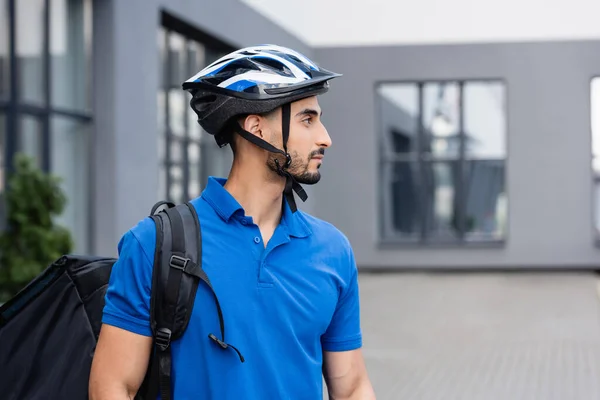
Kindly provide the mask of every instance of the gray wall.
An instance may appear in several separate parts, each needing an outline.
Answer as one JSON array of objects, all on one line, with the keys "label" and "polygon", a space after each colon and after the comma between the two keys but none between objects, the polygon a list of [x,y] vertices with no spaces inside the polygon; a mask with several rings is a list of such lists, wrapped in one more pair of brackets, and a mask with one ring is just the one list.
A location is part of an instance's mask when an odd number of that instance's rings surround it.
[{"label": "gray wall", "polygon": [[157,94],[159,86],[159,57],[157,39],[161,8],[235,47],[269,42],[293,47],[311,56],[312,52],[308,47],[284,30],[237,0],[203,1],[173,0],[106,0],[94,2],[93,19],[94,27],[93,94],[95,123],[93,136],[91,212],[92,228],[92,254],[116,255],[118,239],[138,221],[148,214],[152,205],[158,200],[158,159]]},{"label": "gray wall", "polygon": [[[590,113],[590,79],[600,72],[600,42],[447,45],[318,49],[315,56],[324,67],[345,74],[333,82],[331,91],[320,99],[327,126],[334,142],[323,169],[324,178],[317,188],[315,214],[333,223],[348,235],[354,247],[360,268],[403,268],[504,267],[525,268],[548,267],[600,267],[600,252],[594,243],[592,196]],[[444,79],[458,78],[501,78],[507,83],[508,119],[507,157],[508,233],[505,246],[494,248],[384,246],[379,243],[378,181],[375,88],[376,81]]]},{"label": "gray wall", "polygon": [[[323,169],[324,178],[318,186],[308,188],[310,199],[302,208],[334,223],[350,237],[360,267],[493,267],[598,266],[600,258],[593,234],[589,83],[591,76],[600,73],[600,42],[497,44],[311,49],[277,25],[238,1],[194,2],[183,0],[94,1],[94,128],[92,160],[92,252],[98,254],[116,254],[116,244],[123,233],[147,214],[152,204],[158,200],[158,175],[156,101],[159,79],[158,48],[156,42],[161,8],[236,47],[260,43],[275,43],[299,49],[327,68],[344,73],[344,77],[335,81],[330,92],[321,99],[327,124],[334,142]],[[436,79],[440,78],[503,78],[508,86],[508,141],[507,188],[509,199],[508,239],[503,248],[429,248],[380,246],[378,239],[378,174],[374,84],[378,80]]]},{"label": "gray wall", "polygon": [[93,253],[105,255],[115,255],[118,239],[127,229],[148,212],[157,195],[158,189],[156,101],[158,86],[158,49],[156,44],[158,16],[158,10],[153,1],[142,0],[94,2],[93,90],[94,108],[93,191],[92,195],[93,225]]},{"label": "gray wall", "polygon": [[291,47],[311,57],[313,50],[308,46],[264,16],[238,0],[199,1],[181,0],[158,0],[160,7],[182,20],[193,25],[207,33],[220,39],[236,47],[240,47],[268,43],[272,43]]}]

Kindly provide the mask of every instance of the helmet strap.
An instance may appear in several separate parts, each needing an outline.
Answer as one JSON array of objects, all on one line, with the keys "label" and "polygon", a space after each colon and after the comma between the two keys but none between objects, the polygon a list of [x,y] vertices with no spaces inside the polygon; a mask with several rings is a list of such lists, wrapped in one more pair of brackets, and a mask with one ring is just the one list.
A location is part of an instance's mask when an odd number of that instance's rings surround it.
[{"label": "helmet strap", "polygon": [[293,213],[297,211],[297,207],[293,192],[295,191],[301,199],[302,201],[306,201],[308,196],[301,186],[286,169],[290,166],[292,160],[290,155],[287,150],[287,144],[289,137],[291,110],[291,103],[287,103],[282,106],[282,131],[283,147],[286,158],[286,163],[283,168],[279,166],[279,164],[276,159],[275,161],[278,168],[278,173],[286,177],[286,185],[283,193]]},{"label": "helmet strap", "polygon": [[278,174],[286,178],[285,187],[283,193],[289,205],[292,212],[297,212],[297,207],[293,192],[296,192],[302,201],[306,201],[308,196],[302,187],[286,169],[290,166],[292,160],[290,155],[287,151],[287,143],[289,136],[291,109],[291,105],[289,103],[282,105],[282,128],[283,150],[278,149],[269,143],[247,131],[234,121],[231,122],[236,125],[235,130],[245,139],[259,147],[273,153],[285,155],[286,159],[285,163],[282,167],[277,159],[275,159]]},{"label": "helmet strap", "polygon": [[289,137],[290,124],[291,114],[291,103],[287,103],[282,106],[282,132],[283,148],[285,153],[287,154],[287,144]]}]

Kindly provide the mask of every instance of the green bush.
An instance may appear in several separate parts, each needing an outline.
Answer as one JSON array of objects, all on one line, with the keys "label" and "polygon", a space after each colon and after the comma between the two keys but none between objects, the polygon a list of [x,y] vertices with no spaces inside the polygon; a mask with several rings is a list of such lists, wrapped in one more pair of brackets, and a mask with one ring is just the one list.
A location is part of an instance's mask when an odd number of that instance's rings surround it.
[{"label": "green bush", "polygon": [[11,297],[45,269],[51,263],[64,254],[71,253],[73,246],[73,242],[69,231],[53,222],[53,218],[61,214],[66,205],[67,199],[60,185],[60,179],[37,168],[33,159],[23,154],[17,154],[14,163],[14,171],[9,178],[3,201],[6,208],[6,229],[0,233],[0,303]]}]

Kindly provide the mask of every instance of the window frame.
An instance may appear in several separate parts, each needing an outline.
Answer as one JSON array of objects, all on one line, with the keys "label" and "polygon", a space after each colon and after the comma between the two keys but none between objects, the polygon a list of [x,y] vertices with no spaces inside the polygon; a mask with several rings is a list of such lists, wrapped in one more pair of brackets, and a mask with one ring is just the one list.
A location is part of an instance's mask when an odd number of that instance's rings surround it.
[{"label": "window frame", "polygon": [[[9,75],[7,96],[0,97],[0,113],[4,114],[4,148],[2,186],[5,190],[10,176],[14,171],[14,163],[15,155],[20,152],[18,138],[22,133],[19,124],[19,119],[27,116],[36,118],[41,123],[41,151],[39,163],[41,170],[46,173],[52,173],[52,142],[53,138],[52,125],[53,117],[62,117],[73,122],[85,124],[90,127],[84,131],[92,133],[94,120],[91,108],[91,104],[86,110],[77,110],[54,105],[52,100],[53,81],[52,72],[53,62],[51,56],[51,24],[55,23],[51,20],[51,0],[44,0],[42,5],[43,9],[42,45],[41,62],[43,84],[40,103],[36,104],[22,98],[19,79],[21,72],[18,67],[17,45],[18,41],[16,0],[5,0],[0,6],[6,6],[8,22],[8,75]],[[92,214],[91,200],[88,200],[87,208],[88,220],[87,226],[88,238],[86,242],[81,244],[88,250],[92,248]],[[91,61],[87,58],[85,67],[89,72],[86,77],[88,87],[93,75]],[[0,220],[4,229],[6,221],[6,211],[3,206],[0,210]],[[86,10],[92,11],[92,0],[81,0]],[[91,97],[91,92],[87,91],[86,95]],[[91,149],[88,144],[88,151],[92,154]],[[88,181],[92,182],[91,174]]]},{"label": "window frame", "polygon": [[74,110],[52,105],[52,62],[50,54],[50,26],[52,22],[50,16],[50,0],[44,0],[44,15],[42,64],[44,85],[43,92],[43,101],[41,105],[28,103],[26,99],[22,101],[19,90],[18,77],[21,72],[18,69],[16,49],[17,40],[16,17],[16,0],[6,0],[8,7],[8,19],[9,23],[8,36],[8,62],[10,74],[8,98],[0,98],[0,112],[5,113],[6,123],[5,130],[6,134],[5,141],[5,163],[6,175],[13,171],[13,159],[18,150],[17,142],[18,130],[18,118],[22,115],[27,115],[39,118],[42,124],[42,156],[41,165],[44,172],[51,172],[51,146],[52,134],[50,126],[52,116],[59,116],[65,117],[81,123],[93,123],[93,118],[91,110],[86,111]]},{"label": "window frame", "polygon": [[[594,246],[600,248],[600,225],[596,223],[600,220],[600,207],[597,206],[600,200],[597,188],[600,187],[600,173],[596,175],[596,169],[594,165],[597,159],[600,160],[600,153],[595,154],[595,142],[600,140],[600,124],[595,127],[594,120],[594,112],[595,108],[600,109],[600,74],[595,74],[590,77],[588,88],[589,88],[590,112],[590,143],[591,147],[590,152],[590,165],[592,184],[591,190],[592,194],[591,208],[592,216],[591,220]],[[594,86],[597,86],[598,94],[597,99],[595,96]],[[598,127],[598,132],[593,129]]]},{"label": "window frame", "polygon": [[[376,175],[377,233],[377,245],[381,248],[413,247],[424,248],[455,248],[459,247],[478,248],[504,248],[509,238],[509,232],[510,198],[507,178],[509,158],[509,130],[510,122],[508,106],[509,102],[509,85],[505,78],[492,76],[488,77],[483,76],[475,78],[458,77],[454,78],[392,79],[375,80],[373,86],[375,121],[375,130],[377,169]],[[402,238],[386,220],[393,219],[393,208],[389,191],[390,181],[386,180],[384,169],[396,162],[416,162],[418,178],[417,199],[421,204],[426,200],[423,173],[425,164],[447,164],[456,162],[459,166],[459,179],[454,185],[454,196],[457,196],[459,227],[456,239],[442,239],[426,235],[427,214],[422,212],[418,220],[417,232],[414,238]],[[508,203],[504,223],[504,231],[500,239],[467,240],[465,233],[467,199],[464,188],[468,180],[465,175],[468,163],[475,162],[503,162],[503,182],[505,196]],[[503,86],[504,116],[504,156],[499,158],[481,157],[470,157],[466,154],[465,114],[464,87],[471,83],[495,83]],[[431,152],[427,154],[421,146],[424,136],[423,122],[424,102],[424,86],[428,84],[444,84],[456,84],[459,92],[458,114],[459,118],[458,133],[460,144],[457,156],[439,156]],[[385,151],[386,147],[385,128],[382,116],[381,96],[377,90],[387,85],[414,85],[418,94],[418,106],[417,117],[420,122],[417,128],[418,136],[416,140],[417,149],[413,155],[404,155],[396,153],[392,155]]]},{"label": "window frame", "polygon": [[[160,199],[177,203],[180,201],[173,197],[171,191],[173,181],[170,171],[172,167],[180,167],[184,173],[181,180],[183,201],[191,200],[189,189],[191,183],[196,183],[191,180],[189,155],[188,151],[190,145],[197,145],[202,155],[207,147],[206,139],[202,137],[204,132],[197,138],[192,137],[191,130],[189,124],[190,116],[193,111],[189,106],[184,107],[183,136],[175,135],[172,128],[171,117],[171,108],[169,91],[171,79],[173,75],[173,53],[169,49],[169,39],[172,32],[183,37],[185,43],[184,48],[188,49],[190,44],[194,42],[201,44],[208,55],[207,63],[212,62],[218,58],[234,50],[234,47],[200,30],[163,10],[161,16],[161,22],[158,28],[159,32],[164,34],[163,43],[166,59],[160,58],[160,90],[164,92],[164,99],[163,110],[164,116],[163,125],[159,127],[160,142],[164,143],[164,156],[158,160],[159,164],[159,179],[163,179],[164,172],[164,181],[159,183],[159,188],[163,189],[159,195]],[[200,171],[198,175],[198,184],[200,193],[204,188],[208,177],[206,160],[200,155]],[[172,145],[175,141],[180,143],[182,152],[181,161],[174,161],[172,155]],[[186,50],[184,64],[188,70],[190,63],[189,54]],[[186,92],[186,105],[189,100]]]}]

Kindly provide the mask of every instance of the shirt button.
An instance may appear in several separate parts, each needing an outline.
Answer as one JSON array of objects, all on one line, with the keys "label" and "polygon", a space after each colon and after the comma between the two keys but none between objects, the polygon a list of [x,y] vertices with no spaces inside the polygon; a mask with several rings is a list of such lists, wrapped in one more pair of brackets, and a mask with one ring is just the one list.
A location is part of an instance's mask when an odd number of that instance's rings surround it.
[{"label": "shirt button", "polygon": [[241,222],[242,225],[247,225],[247,221],[244,219],[242,219]]},{"label": "shirt button", "polygon": [[260,243],[260,238],[259,237],[255,237],[254,240],[254,241],[256,244]]}]

